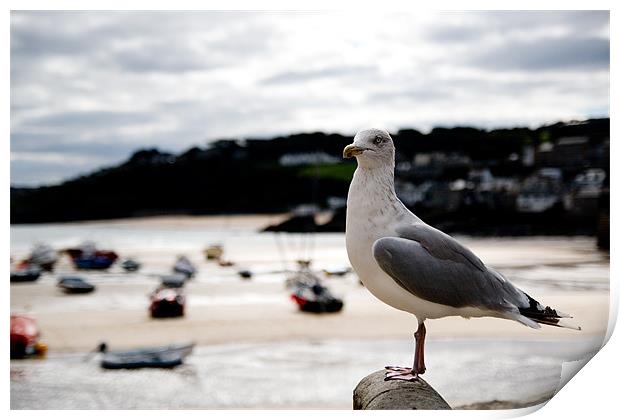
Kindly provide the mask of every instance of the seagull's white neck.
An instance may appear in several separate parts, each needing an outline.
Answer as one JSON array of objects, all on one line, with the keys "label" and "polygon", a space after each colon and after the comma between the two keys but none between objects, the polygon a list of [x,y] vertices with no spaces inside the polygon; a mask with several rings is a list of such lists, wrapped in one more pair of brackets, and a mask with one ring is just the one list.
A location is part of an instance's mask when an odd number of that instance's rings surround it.
[{"label": "seagull's white neck", "polygon": [[360,188],[364,190],[366,194],[371,193],[376,194],[391,200],[395,199],[396,195],[394,187],[394,171],[393,167],[385,166],[381,167],[369,168],[359,166],[354,173],[353,179],[351,184],[351,188]]},{"label": "seagull's white neck", "polygon": [[358,166],[354,174],[353,179],[350,185],[347,203],[347,219],[354,215],[357,220],[371,221],[388,223],[402,220],[406,214],[412,215],[397,197],[395,192],[394,183],[394,168],[389,166],[370,168]]}]

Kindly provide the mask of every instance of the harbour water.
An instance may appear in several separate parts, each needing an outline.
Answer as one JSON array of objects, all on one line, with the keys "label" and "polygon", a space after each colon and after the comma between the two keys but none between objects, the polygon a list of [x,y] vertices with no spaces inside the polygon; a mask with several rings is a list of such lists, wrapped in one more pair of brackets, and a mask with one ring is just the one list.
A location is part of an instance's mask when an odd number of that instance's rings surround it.
[{"label": "harbour water", "polygon": [[[75,272],[68,259],[62,258],[53,274],[46,274],[34,284],[11,285],[11,312],[34,314],[51,349],[45,359],[11,361],[11,407],[15,409],[66,408],[351,408],[351,392],[361,378],[387,364],[409,364],[412,350],[411,332],[415,324],[413,317],[394,310],[375,300],[352,275],[324,278],[327,285],[346,302],[344,311],[336,315],[318,316],[297,313],[284,288],[285,271],[295,268],[294,259],[310,258],[317,270],[348,266],[343,234],[282,234],[257,232],[274,218],[223,217],[217,218],[160,218],[84,223],[11,226],[11,254],[15,262],[25,256],[35,242],[46,242],[56,248],[73,247],[85,240],[94,240],[99,246],[139,260],[144,266],[138,273],[126,274],[117,264],[105,272],[81,272],[98,290],[85,296],[64,296],[54,286],[59,275]],[[585,358],[598,350],[607,325],[606,308],[609,292],[609,255],[596,250],[594,238],[467,238],[457,238],[527,292],[572,313],[585,330],[581,333],[549,327],[534,331],[508,321],[447,319],[429,322],[426,378],[452,406],[497,400],[519,405],[553,393],[559,382],[563,362]],[[156,344],[193,341],[199,344],[183,366],[170,370],[104,371],[95,359],[84,363],[83,356],[101,340],[107,340],[112,348],[119,349]],[[181,253],[198,265],[198,275],[187,285],[188,311],[184,319],[156,321],[146,315],[147,296]],[[236,265],[223,268],[205,260],[201,250],[213,243],[223,244],[226,258]],[[251,281],[243,281],[236,273],[243,268],[255,273]]]}]

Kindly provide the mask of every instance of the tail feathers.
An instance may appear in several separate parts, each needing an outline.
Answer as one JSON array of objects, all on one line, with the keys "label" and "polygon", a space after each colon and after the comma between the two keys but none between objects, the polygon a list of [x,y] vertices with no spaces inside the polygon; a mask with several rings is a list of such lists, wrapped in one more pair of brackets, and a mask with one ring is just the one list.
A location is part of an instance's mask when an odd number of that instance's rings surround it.
[{"label": "tail feathers", "polygon": [[535,319],[535,321],[542,324],[554,326],[571,329],[579,331],[581,331],[581,327],[579,326],[573,325],[570,323],[562,319],[556,319],[558,318],[551,320],[547,320]]},{"label": "tail feathers", "polygon": [[[519,308],[520,314],[527,319],[536,323],[559,327],[577,330],[581,330],[581,326],[576,326],[564,320],[563,318],[573,318],[569,315],[555,310],[548,306],[544,307],[538,302],[525,293],[528,299],[529,306],[524,308]],[[529,323],[525,324],[529,326]]]}]

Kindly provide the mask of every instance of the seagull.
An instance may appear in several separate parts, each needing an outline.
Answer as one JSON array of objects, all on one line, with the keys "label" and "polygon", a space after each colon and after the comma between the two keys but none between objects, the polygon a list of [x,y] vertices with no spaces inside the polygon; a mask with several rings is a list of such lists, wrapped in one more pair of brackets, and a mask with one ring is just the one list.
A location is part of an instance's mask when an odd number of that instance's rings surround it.
[{"label": "seagull", "polygon": [[343,158],[356,158],[357,166],[348,192],[346,222],[346,247],[350,263],[364,285],[375,297],[392,307],[412,314],[417,318],[418,328],[414,334],[415,346],[413,367],[386,366],[386,380],[399,380],[414,381],[426,371],[424,360],[424,345],[426,333],[425,320],[451,316],[472,317],[494,317],[516,321],[526,326],[537,329],[543,324],[580,330],[582,328],[572,326],[563,319],[571,316],[541,304],[509,281],[500,273],[484,264],[474,253],[450,236],[427,224],[406,208],[396,195],[394,184],[395,147],[389,132],[379,129],[368,129],[357,133],[352,143],[343,149]]}]

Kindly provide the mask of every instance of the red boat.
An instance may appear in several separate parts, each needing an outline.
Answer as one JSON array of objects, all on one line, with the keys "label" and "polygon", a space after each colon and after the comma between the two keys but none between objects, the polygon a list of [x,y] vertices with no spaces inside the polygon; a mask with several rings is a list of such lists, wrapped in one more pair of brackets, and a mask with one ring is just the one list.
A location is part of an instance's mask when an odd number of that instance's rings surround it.
[{"label": "red boat", "polygon": [[34,318],[27,315],[11,315],[10,321],[10,355],[11,359],[19,359],[31,356],[41,356],[45,354],[47,350],[47,346],[39,341],[40,333]]},{"label": "red boat", "polygon": [[183,292],[181,288],[171,287],[160,287],[154,291],[151,296],[151,303],[149,309],[151,317],[155,318],[174,317],[180,317],[184,316],[185,302],[186,300]]},{"label": "red boat", "polygon": [[343,306],[343,301],[333,296],[327,288],[319,283],[316,283],[312,285],[301,283],[293,291],[291,298],[298,306],[299,310],[304,312],[319,313],[330,313],[342,311]]}]

